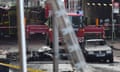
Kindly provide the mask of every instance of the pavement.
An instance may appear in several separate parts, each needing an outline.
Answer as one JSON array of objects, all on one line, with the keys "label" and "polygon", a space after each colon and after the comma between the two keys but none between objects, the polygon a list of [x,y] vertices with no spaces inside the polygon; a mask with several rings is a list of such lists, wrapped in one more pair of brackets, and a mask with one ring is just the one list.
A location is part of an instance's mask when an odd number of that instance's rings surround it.
[{"label": "pavement", "polygon": [[116,50],[120,50],[120,39],[115,39],[117,40],[107,40],[107,43],[111,46],[113,46],[113,49]]},{"label": "pavement", "polygon": [[120,62],[120,39],[116,39],[114,40],[107,40],[107,44],[111,46],[112,46],[114,57],[114,62]]}]

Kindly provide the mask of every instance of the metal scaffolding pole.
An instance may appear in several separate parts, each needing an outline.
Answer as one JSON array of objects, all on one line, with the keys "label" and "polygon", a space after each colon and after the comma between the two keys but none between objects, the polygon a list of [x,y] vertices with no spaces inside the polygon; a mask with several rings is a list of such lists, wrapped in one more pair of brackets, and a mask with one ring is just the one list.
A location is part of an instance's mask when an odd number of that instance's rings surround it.
[{"label": "metal scaffolding pole", "polygon": [[79,1],[78,0],[74,0],[74,12],[77,12],[77,9]]},{"label": "metal scaffolding pole", "polygon": [[25,30],[24,17],[24,0],[17,0],[17,5],[16,3],[17,7],[17,19],[18,27],[17,25],[18,31],[18,42],[20,57],[19,56],[20,59],[20,72],[27,72],[27,68],[26,57],[26,43],[25,36],[26,38],[25,34]]},{"label": "metal scaffolding pole", "polygon": [[53,45],[54,49],[54,63],[53,61],[54,65],[53,69],[54,67],[53,71],[54,70],[53,72],[58,72],[58,67],[59,69],[58,65],[59,67],[59,48],[58,41],[59,43],[58,38],[59,37],[58,34],[59,36],[58,31],[58,27],[56,23],[57,23],[56,20],[55,16],[53,16],[53,20],[52,20],[54,24],[53,25],[54,39],[53,37],[54,41],[54,47]]},{"label": "metal scaffolding pole", "polygon": [[71,0],[68,0],[68,12],[72,11],[71,10]]}]

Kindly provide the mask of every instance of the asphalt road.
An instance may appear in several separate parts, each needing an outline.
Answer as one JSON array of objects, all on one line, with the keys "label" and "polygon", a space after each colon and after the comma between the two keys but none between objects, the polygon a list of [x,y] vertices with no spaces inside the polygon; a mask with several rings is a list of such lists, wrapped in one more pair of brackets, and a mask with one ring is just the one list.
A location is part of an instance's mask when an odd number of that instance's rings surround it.
[{"label": "asphalt road", "polygon": [[[113,49],[114,57],[114,63],[89,63],[92,65],[98,67],[106,66],[106,68],[110,68],[110,67],[114,68],[115,66],[115,69],[120,69],[118,68],[120,65],[120,53],[119,46],[120,48],[119,44],[120,45],[119,41],[116,41],[113,43],[109,41],[107,42],[115,47],[115,49]],[[0,49],[2,49],[6,50],[10,52],[16,51],[20,50],[18,48],[18,44],[16,40],[0,40]],[[52,62],[48,61],[44,62],[46,61],[42,62],[28,62],[28,67],[29,67],[37,69],[42,69],[47,71],[48,72],[54,72],[51,70],[53,70],[52,66],[51,68]],[[35,39],[37,40],[32,40],[27,43],[27,46],[28,50],[39,50],[41,47],[46,46],[45,43],[45,41],[43,40]],[[63,70],[71,70],[71,64],[70,66],[69,61],[60,61],[61,65],[60,63],[61,67],[60,65],[60,70],[59,71],[61,72]],[[13,64],[18,64],[15,62],[13,62]],[[14,72],[13,70],[12,72]]]},{"label": "asphalt road", "polygon": [[[0,40],[0,49],[6,50],[10,52],[14,52],[15,50],[15,52],[19,50],[18,45],[18,44],[17,40],[5,39],[7,40]],[[31,40],[25,42],[27,42],[26,45],[26,46],[29,51],[33,50],[32,51],[36,50],[37,51],[44,46],[47,46],[45,44],[45,40],[35,39]],[[113,50],[114,58],[115,63],[116,61],[120,61],[120,41],[116,40],[118,41],[111,42],[110,40],[108,41],[107,41],[110,46],[111,44],[114,48]]]}]

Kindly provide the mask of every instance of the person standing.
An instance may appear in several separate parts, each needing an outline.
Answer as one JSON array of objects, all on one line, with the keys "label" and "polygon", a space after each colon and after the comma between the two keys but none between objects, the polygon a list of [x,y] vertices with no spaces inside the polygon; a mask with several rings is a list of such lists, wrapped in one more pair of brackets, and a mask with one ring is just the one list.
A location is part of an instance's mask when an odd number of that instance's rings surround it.
[{"label": "person standing", "polygon": [[84,19],[83,15],[84,17],[83,11],[80,6],[79,8],[78,6],[77,13],[78,14],[80,14],[80,27],[83,28],[84,26],[84,20],[83,17]]},{"label": "person standing", "polygon": [[77,12],[78,15],[79,13],[82,17],[84,14],[83,13],[83,9],[82,11],[81,7],[78,7]]}]

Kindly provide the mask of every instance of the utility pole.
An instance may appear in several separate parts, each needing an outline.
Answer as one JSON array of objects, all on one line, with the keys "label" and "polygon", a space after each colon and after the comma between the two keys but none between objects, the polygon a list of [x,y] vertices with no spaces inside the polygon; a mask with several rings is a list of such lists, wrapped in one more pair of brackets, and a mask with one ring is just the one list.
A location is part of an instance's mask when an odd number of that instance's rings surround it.
[{"label": "utility pole", "polygon": [[53,35],[54,44],[53,42],[54,55],[54,60],[53,64],[54,62],[53,66],[54,70],[53,68],[53,72],[58,72],[59,68],[59,40],[58,42],[59,39],[58,38],[59,36],[57,22],[55,21],[57,21],[55,16],[54,15],[53,13],[53,21],[52,19],[53,23],[53,33],[54,37]]}]

